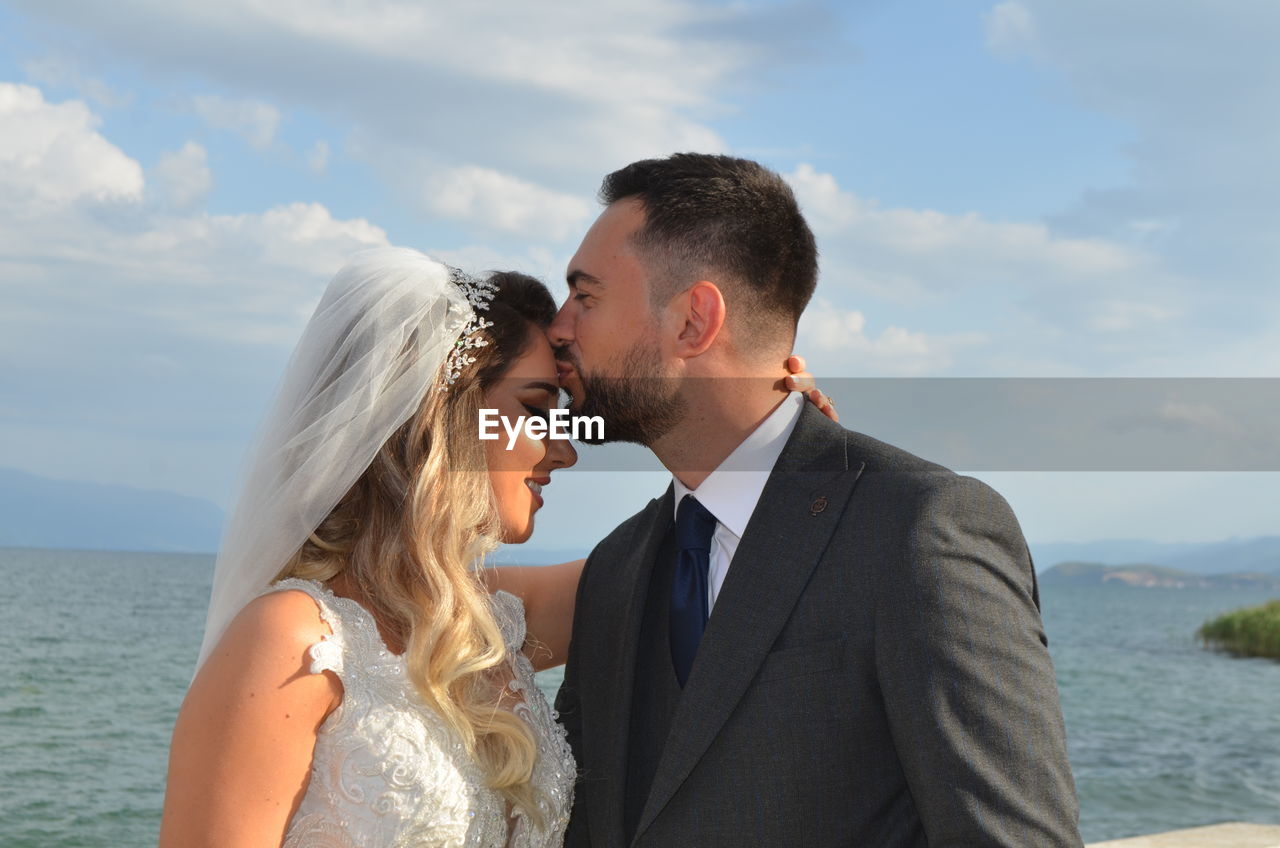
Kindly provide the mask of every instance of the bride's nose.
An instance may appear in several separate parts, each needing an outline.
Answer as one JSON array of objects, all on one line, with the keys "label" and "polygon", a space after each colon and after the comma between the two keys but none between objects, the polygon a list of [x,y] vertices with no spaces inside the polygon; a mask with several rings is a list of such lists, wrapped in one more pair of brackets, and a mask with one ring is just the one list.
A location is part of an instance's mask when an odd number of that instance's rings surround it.
[{"label": "bride's nose", "polygon": [[577,453],[571,442],[566,439],[549,439],[544,442],[547,446],[547,452],[546,463],[550,469],[560,469],[570,467],[577,463]]}]

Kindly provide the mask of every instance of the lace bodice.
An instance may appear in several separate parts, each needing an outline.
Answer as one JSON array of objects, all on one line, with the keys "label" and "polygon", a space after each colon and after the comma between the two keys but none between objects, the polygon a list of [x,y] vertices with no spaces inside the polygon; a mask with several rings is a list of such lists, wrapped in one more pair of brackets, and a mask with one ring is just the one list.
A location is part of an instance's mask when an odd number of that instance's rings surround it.
[{"label": "lace bodice", "polygon": [[559,848],[571,808],[575,768],[573,756],[551,709],[534,683],[532,665],[520,652],[525,640],[524,609],[519,598],[501,591],[492,596],[493,606],[513,663],[511,689],[522,699],[513,711],[529,723],[539,744],[533,782],[540,793],[544,827],[538,828],[521,812],[510,817],[504,797],[485,786],[478,765],[467,756],[459,739],[419,697],[407,677],[403,659],[387,650],[368,611],[353,600],[336,596],[318,582],[286,578],[267,591],[299,590],[313,597],[332,632],[310,648],[311,673],[335,672],[345,688],[340,706],[323,722],[316,741],[309,787],[288,829],[283,848]]}]

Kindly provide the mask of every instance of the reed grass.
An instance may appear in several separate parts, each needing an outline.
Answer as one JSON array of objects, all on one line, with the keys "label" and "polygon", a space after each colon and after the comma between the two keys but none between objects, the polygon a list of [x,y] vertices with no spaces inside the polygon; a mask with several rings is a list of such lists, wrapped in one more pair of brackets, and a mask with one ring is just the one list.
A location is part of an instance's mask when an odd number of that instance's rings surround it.
[{"label": "reed grass", "polygon": [[1260,606],[1246,608],[1230,612],[1208,621],[1198,629],[1197,636],[1206,646],[1244,656],[1280,659],[1280,600],[1272,600]]}]

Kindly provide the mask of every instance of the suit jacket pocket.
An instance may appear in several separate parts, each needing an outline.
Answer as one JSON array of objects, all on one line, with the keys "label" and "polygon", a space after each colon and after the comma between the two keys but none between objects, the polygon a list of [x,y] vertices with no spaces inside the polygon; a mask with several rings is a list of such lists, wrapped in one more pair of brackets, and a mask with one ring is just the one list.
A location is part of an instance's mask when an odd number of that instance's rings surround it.
[{"label": "suit jacket pocket", "polygon": [[756,677],[757,682],[821,673],[837,669],[842,664],[846,642],[844,636],[821,641],[790,646],[770,652],[766,657]]}]

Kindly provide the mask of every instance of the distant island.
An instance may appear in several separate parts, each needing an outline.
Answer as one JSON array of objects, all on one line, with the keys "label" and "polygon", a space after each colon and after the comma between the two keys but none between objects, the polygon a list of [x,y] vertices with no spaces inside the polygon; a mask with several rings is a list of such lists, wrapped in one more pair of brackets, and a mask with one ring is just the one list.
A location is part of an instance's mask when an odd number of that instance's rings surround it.
[{"label": "distant island", "polygon": [[1197,635],[1206,646],[1219,649],[1243,656],[1280,659],[1280,599],[1263,605],[1234,611],[1207,622],[1197,631]]},{"label": "distant island", "polygon": [[1214,588],[1280,590],[1280,572],[1245,572],[1218,574],[1195,573],[1164,566],[1144,563],[1120,565],[1107,565],[1091,562],[1065,562],[1054,566],[1039,575],[1039,581],[1046,585],[1059,585],[1124,586],[1144,588],[1170,588],[1189,589]]},{"label": "distant island", "polygon": [[217,549],[224,513],[212,502],[171,492],[70,480],[45,478],[10,468],[0,468],[0,547],[45,548],[179,552],[211,552]]},{"label": "distant island", "polygon": [[1137,539],[1116,539],[1085,542],[1031,542],[1030,547],[1039,572],[1048,566],[1064,563],[1093,563],[1114,566],[1155,565],[1196,574],[1280,574],[1280,535],[1228,539],[1212,542],[1159,542]]}]

